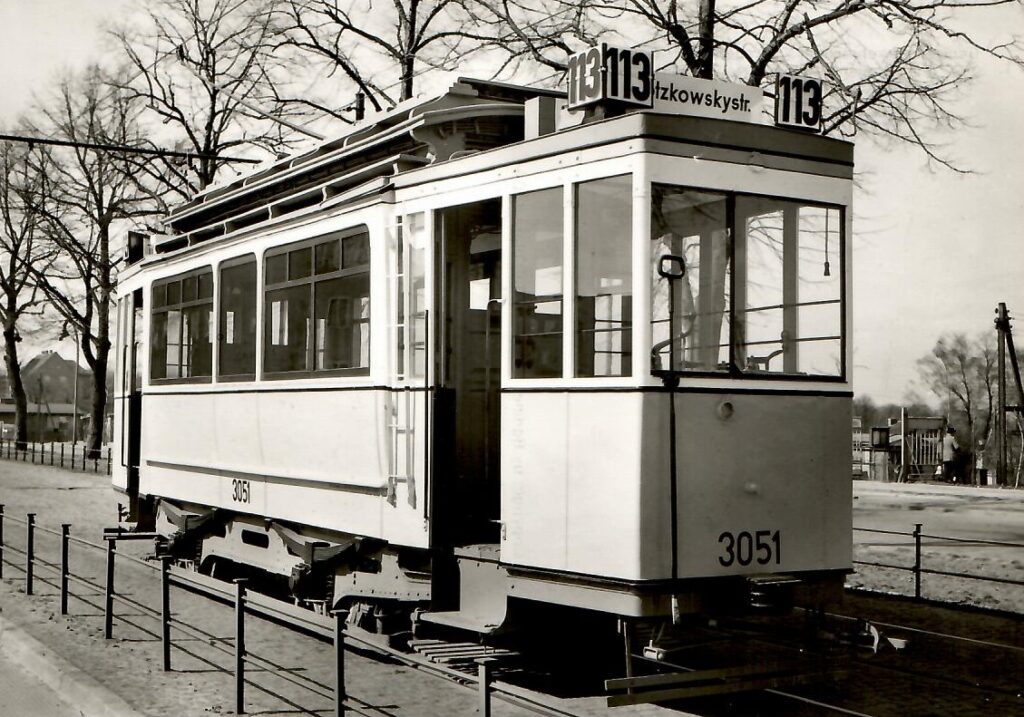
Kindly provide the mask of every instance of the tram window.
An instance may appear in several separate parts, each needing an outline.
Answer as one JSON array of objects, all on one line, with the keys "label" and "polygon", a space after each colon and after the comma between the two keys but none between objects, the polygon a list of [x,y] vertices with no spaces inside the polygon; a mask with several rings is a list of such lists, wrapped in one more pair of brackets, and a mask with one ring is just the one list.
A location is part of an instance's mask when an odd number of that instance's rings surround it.
[{"label": "tram window", "polygon": [[296,248],[287,247],[267,256],[265,264],[266,269],[264,343],[264,370],[269,374],[293,374],[297,372],[332,371],[347,373],[367,373],[369,366],[369,235],[363,231],[318,238]]},{"label": "tram window", "polygon": [[321,274],[329,273],[340,269],[339,245],[337,241],[328,241],[316,245],[315,250],[315,274]]},{"label": "tram window", "polygon": [[738,197],[736,201],[736,229],[737,259],[737,314],[735,361],[741,371],[752,373],[777,373],[823,376],[842,375],[842,341],[840,237],[841,215],[838,209],[807,205],[798,202],[768,198]]},{"label": "tram window", "polygon": [[[220,343],[218,375],[240,378],[255,376],[256,336],[256,303],[257,291],[255,258],[248,258],[239,263],[232,262],[220,270],[220,316],[219,337]],[[199,287],[202,294],[202,280]]]},{"label": "tram window", "polygon": [[306,284],[301,286],[268,291],[266,295],[266,315],[267,335],[265,354],[265,371],[270,372],[281,372],[309,370],[308,360],[310,309],[310,286]]},{"label": "tram window", "polygon": [[310,276],[311,270],[311,259],[312,249],[310,247],[289,252],[289,265],[288,276],[289,280],[301,279]]},{"label": "tram window", "polygon": [[632,313],[632,183],[630,174],[577,184],[575,188],[576,258],[576,375],[582,377],[631,375]]},{"label": "tram window", "polygon": [[315,288],[316,366],[317,370],[342,369],[352,369],[368,366],[369,358],[369,276],[365,275],[333,279],[317,283]]},{"label": "tram window", "polygon": [[561,377],[563,373],[563,192],[560,187],[527,193],[513,197],[513,343],[514,349],[513,376],[520,378]]},{"label": "tram window", "polygon": [[[651,363],[655,370],[678,370],[703,371],[727,371],[729,354],[729,255],[726,195],[655,184],[652,188],[651,310],[652,340]],[[667,255],[682,257],[684,273],[679,279],[668,279],[659,273],[660,260]],[[670,313],[670,300],[674,292],[675,310]]]},{"label": "tram window", "polygon": [[[200,296],[199,287],[209,281],[212,288],[212,270],[205,269],[158,282],[153,287],[153,306],[151,318],[150,380],[203,379],[212,376],[212,290],[209,296]],[[159,299],[164,297],[165,301],[158,305]]]},{"label": "tram window", "polygon": [[658,261],[665,253],[683,257],[686,273],[675,283],[675,371],[731,371],[752,376],[768,374],[805,377],[837,377],[843,375],[842,213],[839,208],[769,197],[723,194],[656,184],[652,186],[652,267],[651,271],[652,371],[669,369],[669,284],[657,271]]}]

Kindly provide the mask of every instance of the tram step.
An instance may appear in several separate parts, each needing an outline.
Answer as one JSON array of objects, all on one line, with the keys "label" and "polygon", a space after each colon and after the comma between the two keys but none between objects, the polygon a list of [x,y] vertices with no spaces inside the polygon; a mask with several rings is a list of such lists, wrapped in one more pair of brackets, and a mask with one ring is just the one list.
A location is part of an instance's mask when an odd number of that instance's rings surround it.
[{"label": "tram step", "polygon": [[434,662],[442,664],[450,664],[470,662],[483,657],[508,659],[519,656],[519,653],[501,648],[465,642],[453,643],[435,640],[411,640],[408,647]]}]

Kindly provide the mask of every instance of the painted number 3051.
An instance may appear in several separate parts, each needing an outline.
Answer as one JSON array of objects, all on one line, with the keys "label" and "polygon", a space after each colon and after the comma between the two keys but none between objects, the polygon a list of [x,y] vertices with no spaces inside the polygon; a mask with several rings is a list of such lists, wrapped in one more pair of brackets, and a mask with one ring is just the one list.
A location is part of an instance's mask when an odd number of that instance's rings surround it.
[{"label": "painted number 3051", "polygon": [[232,498],[235,502],[248,504],[250,501],[250,481],[243,479],[232,479]]},{"label": "painted number 3051", "polygon": [[758,530],[753,533],[746,531],[735,533],[727,531],[721,533],[718,541],[723,550],[718,559],[722,566],[729,567],[735,564],[742,566],[747,566],[754,562],[760,565],[781,564],[781,544],[780,531]]}]

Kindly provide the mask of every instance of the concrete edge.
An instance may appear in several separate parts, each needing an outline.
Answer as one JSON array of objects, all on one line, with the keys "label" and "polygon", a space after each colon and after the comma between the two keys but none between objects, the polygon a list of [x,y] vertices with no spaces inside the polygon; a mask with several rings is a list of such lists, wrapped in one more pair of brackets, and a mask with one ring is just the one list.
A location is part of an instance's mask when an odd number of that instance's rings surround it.
[{"label": "concrete edge", "polygon": [[0,614],[0,651],[7,658],[20,665],[53,691],[63,702],[80,711],[83,717],[140,717],[141,713],[134,709],[121,697],[104,686],[98,681],[59,655],[39,640],[26,632]]}]

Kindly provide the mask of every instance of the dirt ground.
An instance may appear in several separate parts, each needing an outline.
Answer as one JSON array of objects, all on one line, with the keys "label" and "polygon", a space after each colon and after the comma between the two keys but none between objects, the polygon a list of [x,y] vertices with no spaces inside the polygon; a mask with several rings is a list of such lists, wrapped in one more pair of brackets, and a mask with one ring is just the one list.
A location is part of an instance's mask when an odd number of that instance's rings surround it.
[{"label": "dirt ground", "polygon": [[[173,651],[173,672],[162,673],[156,620],[120,605],[114,640],[102,640],[102,597],[76,587],[81,598],[72,599],[68,618],[59,616],[56,587],[37,581],[35,597],[23,596],[24,574],[8,564],[0,588],[0,613],[54,649],[147,715],[207,715],[233,712],[233,681],[225,669],[232,659],[204,642],[175,635],[175,644],[191,652]],[[856,527],[909,532],[920,522],[925,534],[1024,543],[1024,492],[937,485],[901,485],[855,482],[854,523]],[[15,521],[30,511],[37,513],[39,526],[57,530],[61,522],[71,522],[73,535],[99,543],[102,528],[116,523],[117,498],[106,477],[0,460],[0,503],[5,504],[5,540],[10,546],[24,546],[24,527]],[[349,652],[346,671],[351,694],[370,707],[367,713],[415,716],[475,714],[476,693],[403,666]],[[296,672],[330,685],[330,646],[258,620],[248,621],[249,649]],[[1022,580],[1024,552],[1019,548],[924,539],[924,567]],[[923,583],[925,597],[1024,612],[1024,589],[932,575],[925,575]],[[265,715],[330,714],[330,701],[286,684],[280,677],[253,670],[254,679],[275,695],[248,688],[246,702],[249,713]],[[176,590],[171,594],[174,616],[227,639],[232,633],[231,609]],[[913,541],[908,537],[856,531],[854,559],[910,566],[913,561]],[[576,715],[679,715],[687,712],[654,706],[608,710],[602,697],[562,699],[545,694],[540,697]],[[154,572],[126,561],[118,566],[118,591],[148,605],[158,606],[158,580]],[[910,573],[860,566],[849,584],[906,594],[914,591]],[[96,582],[103,581],[103,553],[73,544],[71,556],[72,572]],[[40,531],[36,540],[42,559],[57,563],[58,539]],[[531,713],[496,701],[493,714],[512,717]],[[120,551],[140,555],[150,548],[145,544],[121,544]],[[36,576],[52,580],[52,573],[40,567]]]},{"label": "dirt ground", "polygon": [[[219,652],[205,642],[174,633],[174,644],[190,652],[172,651],[172,673],[162,672],[158,622],[138,611],[115,603],[114,640],[103,640],[102,596],[72,585],[73,592],[88,599],[72,598],[68,617],[59,616],[58,589],[39,580],[53,580],[53,572],[38,568],[35,596],[25,597],[23,572],[7,564],[0,586],[0,613],[129,702],[143,714],[162,717],[234,713],[233,678],[224,669],[233,664],[230,655]],[[24,547],[24,527],[15,521],[34,511],[39,526],[59,531],[60,523],[71,522],[73,536],[101,543],[102,527],[115,525],[118,499],[106,477],[0,460],[0,503],[5,506],[4,542],[15,547]],[[476,714],[477,692],[400,665],[350,651],[345,661],[349,694],[366,706],[366,714],[432,717],[442,715]],[[331,646],[257,619],[247,620],[247,646],[254,654],[330,686]],[[331,701],[291,685],[280,678],[250,667],[254,679],[275,694],[267,694],[248,686],[245,703],[249,714],[288,717],[297,714],[331,714]],[[232,610],[174,588],[171,598],[174,617],[227,639],[233,634]],[[155,572],[127,561],[118,561],[116,591],[148,606],[159,607],[159,579]],[[104,576],[104,553],[73,544],[70,559],[72,573],[101,584]],[[537,694],[538,698],[578,715],[611,715],[602,696],[567,699]],[[37,530],[38,556],[54,564],[59,561],[59,538]],[[651,717],[686,714],[651,705],[613,710],[624,717]],[[535,713],[494,700],[495,716],[518,717]],[[142,555],[150,548],[145,544],[121,543],[119,552]],[[5,558],[19,562],[23,559],[7,552]]]},{"label": "dirt ground", "polygon": [[[891,484],[854,482],[853,524],[857,529],[854,533],[854,560],[911,567],[914,563],[914,541],[912,537],[868,532],[863,528],[911,533],[918,522],[922,527],[922,567],[931,570],[1024,581],[1024,508],[1024,490],[971,487],[942,484]],[[941,601],[1024,613],[1024,587],[924,573],[922,577],[922,596]],[[914,594],[914,576],[908,571],[857,565],[857,572],[848,579],[848,585],[908,595]],[[947,541],[944,537],[990,541],[1014,544],[1001,546],[975,542]]]}]

